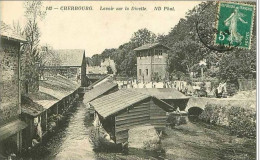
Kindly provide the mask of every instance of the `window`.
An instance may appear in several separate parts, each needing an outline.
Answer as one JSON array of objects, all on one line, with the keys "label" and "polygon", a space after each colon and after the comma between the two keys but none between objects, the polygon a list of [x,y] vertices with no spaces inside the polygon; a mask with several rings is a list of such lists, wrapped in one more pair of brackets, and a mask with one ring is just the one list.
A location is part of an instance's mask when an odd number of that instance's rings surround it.
[{"label": "window", "polygon": [[158,55],[161,56],[163,51],[162,50],[158,50]]},{"label": "window", "polygon": [[157,58],[161,58],[163,51],[162,49],[159,49],[155,50],[155,55],[159,57]]},{"label": "window", "polygon": [[140,77],[142,73],[141,70],[142,69],[139,69],[139,73]]},{"label": "window", "polygon": [[146,74],[148,77],[148,69],[146,69]]}]

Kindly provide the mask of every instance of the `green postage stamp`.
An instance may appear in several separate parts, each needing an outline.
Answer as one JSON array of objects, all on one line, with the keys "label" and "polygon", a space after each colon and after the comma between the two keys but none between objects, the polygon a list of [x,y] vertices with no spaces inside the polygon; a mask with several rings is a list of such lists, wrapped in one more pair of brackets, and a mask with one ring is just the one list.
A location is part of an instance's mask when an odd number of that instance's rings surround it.
[{"label": "green postage stamp", "polygon": [[255,9],[255,6],[241,3],[236,3],[220,2],[219,4],[219,8],[218,12],[219,16],[217,23],[218,34],[217,32],[215,41],[217,45],[234,46],[236,47],[250,49],[251,37],[253,25],[253,21]]}]

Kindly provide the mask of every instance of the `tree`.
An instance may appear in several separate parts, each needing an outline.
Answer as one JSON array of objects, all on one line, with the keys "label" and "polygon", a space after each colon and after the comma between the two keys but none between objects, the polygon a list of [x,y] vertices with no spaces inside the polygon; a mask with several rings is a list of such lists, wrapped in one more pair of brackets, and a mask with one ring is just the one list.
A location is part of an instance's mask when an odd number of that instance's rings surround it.
[{"label": "tree", "polygon": [[131,42],[133,43],[135,47],[138,47],[148,43],[155,43],[156,41],[156,37],[157,39],[156,35],[147,29],[145,28],[141,29],[140,29],[132,35],[132,37],[130,41]]},{"label": "tree", "polygon": [[145,28],[137,31],[133,33],[132,37],[129,42],[125,43],[121,45],[117,48],[106,49],[100,54],[96,54],[92,56],[92,61],[95,66],[99,66],[100,65],[102,60],[109,57],[114,60],[114,61],[116,65],[117,74],[122,74],[125,76],[135,76],[136,74],[136,56],[134,51],[133,50],[138,47],[145,44],[149,43],[153,43],[159,40],[155,34]]},{"label": "tree", "polygon": [[237,85],[238,85],[237,79],[238,80],[239,78],[243,78],[247,79],[251,77],[253,73],[252,72],[252,71],[256,71],[256,50],[255,52],[256,45],[255,41],[252,45],[252,49],[250,50],[236,49],[224,55],[223,56],[219,63],[219,69],[218,78],[223,81],[228,81]]},{"label": "tree", "polygon": [[40,62],[41,62],[41,58],[39,54],[39,50],[38,47],[40,39],[40,30],[38,24],[38,22],[44,18],[46,13],[46,12],[43,11],[43,6],[41,1],[25,1],[24,4],[26,21],[26,25],[24,31],[24,33],[26,37],[27,42],[24,47],[24,54],[21,58],[22,62],[22,67],[21,65],[22,71],[23,85],[26,89],[25,90],[30,92],[33,91],[37,91],[38,89],[38,84],[39,74],[38,74]]},{"label": "tree", "polygon": [[13,28],[14,32],[18,34],[19,35],[25,36],[24,35],[24,30],[20,24],[18,20],[18,22],[14,22],[13,20]]},{"label": "tree", "polygon": [[25,11],[25,16],[27,20],[26,26],[25,29],[25,33],[27,41],[27,49],[30,55],[36,60],[38,60],[38,55],[37,48],[39,44],[40,38],[40,32],[38,24],[38,21],[42,20],[45,16],[46,12],[44,11],[43,10],[42,2],[40,1],[28,1],[24,3]]},{"label": "tree", "polygon": [[204,55],[204,51],[200,48],[201,46],[197,43],[191,40],[186,40],[175,44],[172,49],[172,52],[169,53],[169,66],[168,64],[169,69],[168,70],[170,73],[174,71],[180,71],[184,73],[185,74],[189,73],[194,65],[199,63],[199,61],[203,59]]}]

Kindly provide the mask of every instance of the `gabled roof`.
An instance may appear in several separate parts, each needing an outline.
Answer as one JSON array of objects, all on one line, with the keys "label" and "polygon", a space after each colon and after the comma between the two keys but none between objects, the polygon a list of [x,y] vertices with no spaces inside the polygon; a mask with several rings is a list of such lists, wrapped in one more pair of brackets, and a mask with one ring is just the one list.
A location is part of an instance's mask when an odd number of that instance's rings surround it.
[{"label": "gabled roof", "polygon": [[16,33],[10,26],[6,24],[2,21],[1,22],[1,28],[0,33],[1,37],[8,38],[6,39],[10,39],[22,42],[26,42],[26,39],[21,35]]},{"label": "gabled roof", "polygon": [[170,48],[166,46],[161,44],[162,43],[154,43],[150,44],[146,44],[134,49],[134,51],[138,51],[145,50],[153,48],[160,46],[161,46],[169,50]]},{"label": "gabled roof", "polygon": [[84,54],[84,50],[82,49],[61,49],[57,50],[54,50],[54,54],[59,58],[60,62],[61,62],[59,66],[77,67],[80,67],[82,64],[82,62]]},{"label": "gabled roof", "polygon": [[109,91],[115,88],[118,88],[118,84],[112,82],[106,81],[108,82],[104,82],[94,88],[90,90],[84,94],[84,98],[83,102],[86,103],[87,103],[95,99]]},{"label": "gabled roof", "polygon": [[186,96],[177,90],[173,88],[134,88],[129,90],[133,90],[141,93],[148,94],[155,97],[159,99],[169,99],[167,100],[174,99],[188,99],[190,98]]},{"label": "gabled roof", "polygon": [[119,112],[120,111],[125,109],[141,101],[149,98],[153,98],[160,102],[165,106],[168,108],[172,108],[170,105],[156,98],[149,95],[134,91],[135,90],[122,89],[118,91],[105,96],[103,96],[91,102],[90,103],[98,113],[100,115],[104,118],[106,118],[111,115],[113,115]]}]

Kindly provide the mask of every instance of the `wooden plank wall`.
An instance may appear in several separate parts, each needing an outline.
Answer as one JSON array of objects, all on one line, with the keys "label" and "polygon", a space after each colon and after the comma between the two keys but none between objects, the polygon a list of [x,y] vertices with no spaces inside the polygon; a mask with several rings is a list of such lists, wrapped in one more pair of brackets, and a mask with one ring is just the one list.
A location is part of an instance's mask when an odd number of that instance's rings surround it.
[{"label": "wooden plank wall", "polygon": [[167,119],[166,115],[166,111],[165,111],[161,108],[159,106],[160,104],[155,102],[153,99],[150,102],[150,124],[154,126],[156,129],[160,129],[160,130],[164,128],[166,125],[166,119]]},{"label": "wooden plank wall", "polygon": [[127,140],[128,142],[128,130],[136,126],[145,124],[149,123],[150,117],[149,113],[150,105],[149,98],[148,100],[142,103],[134,105],[134,108],[130,109],[119,115],[115,117],[115,130],[116,142],[117,144],[126,142]]}]

